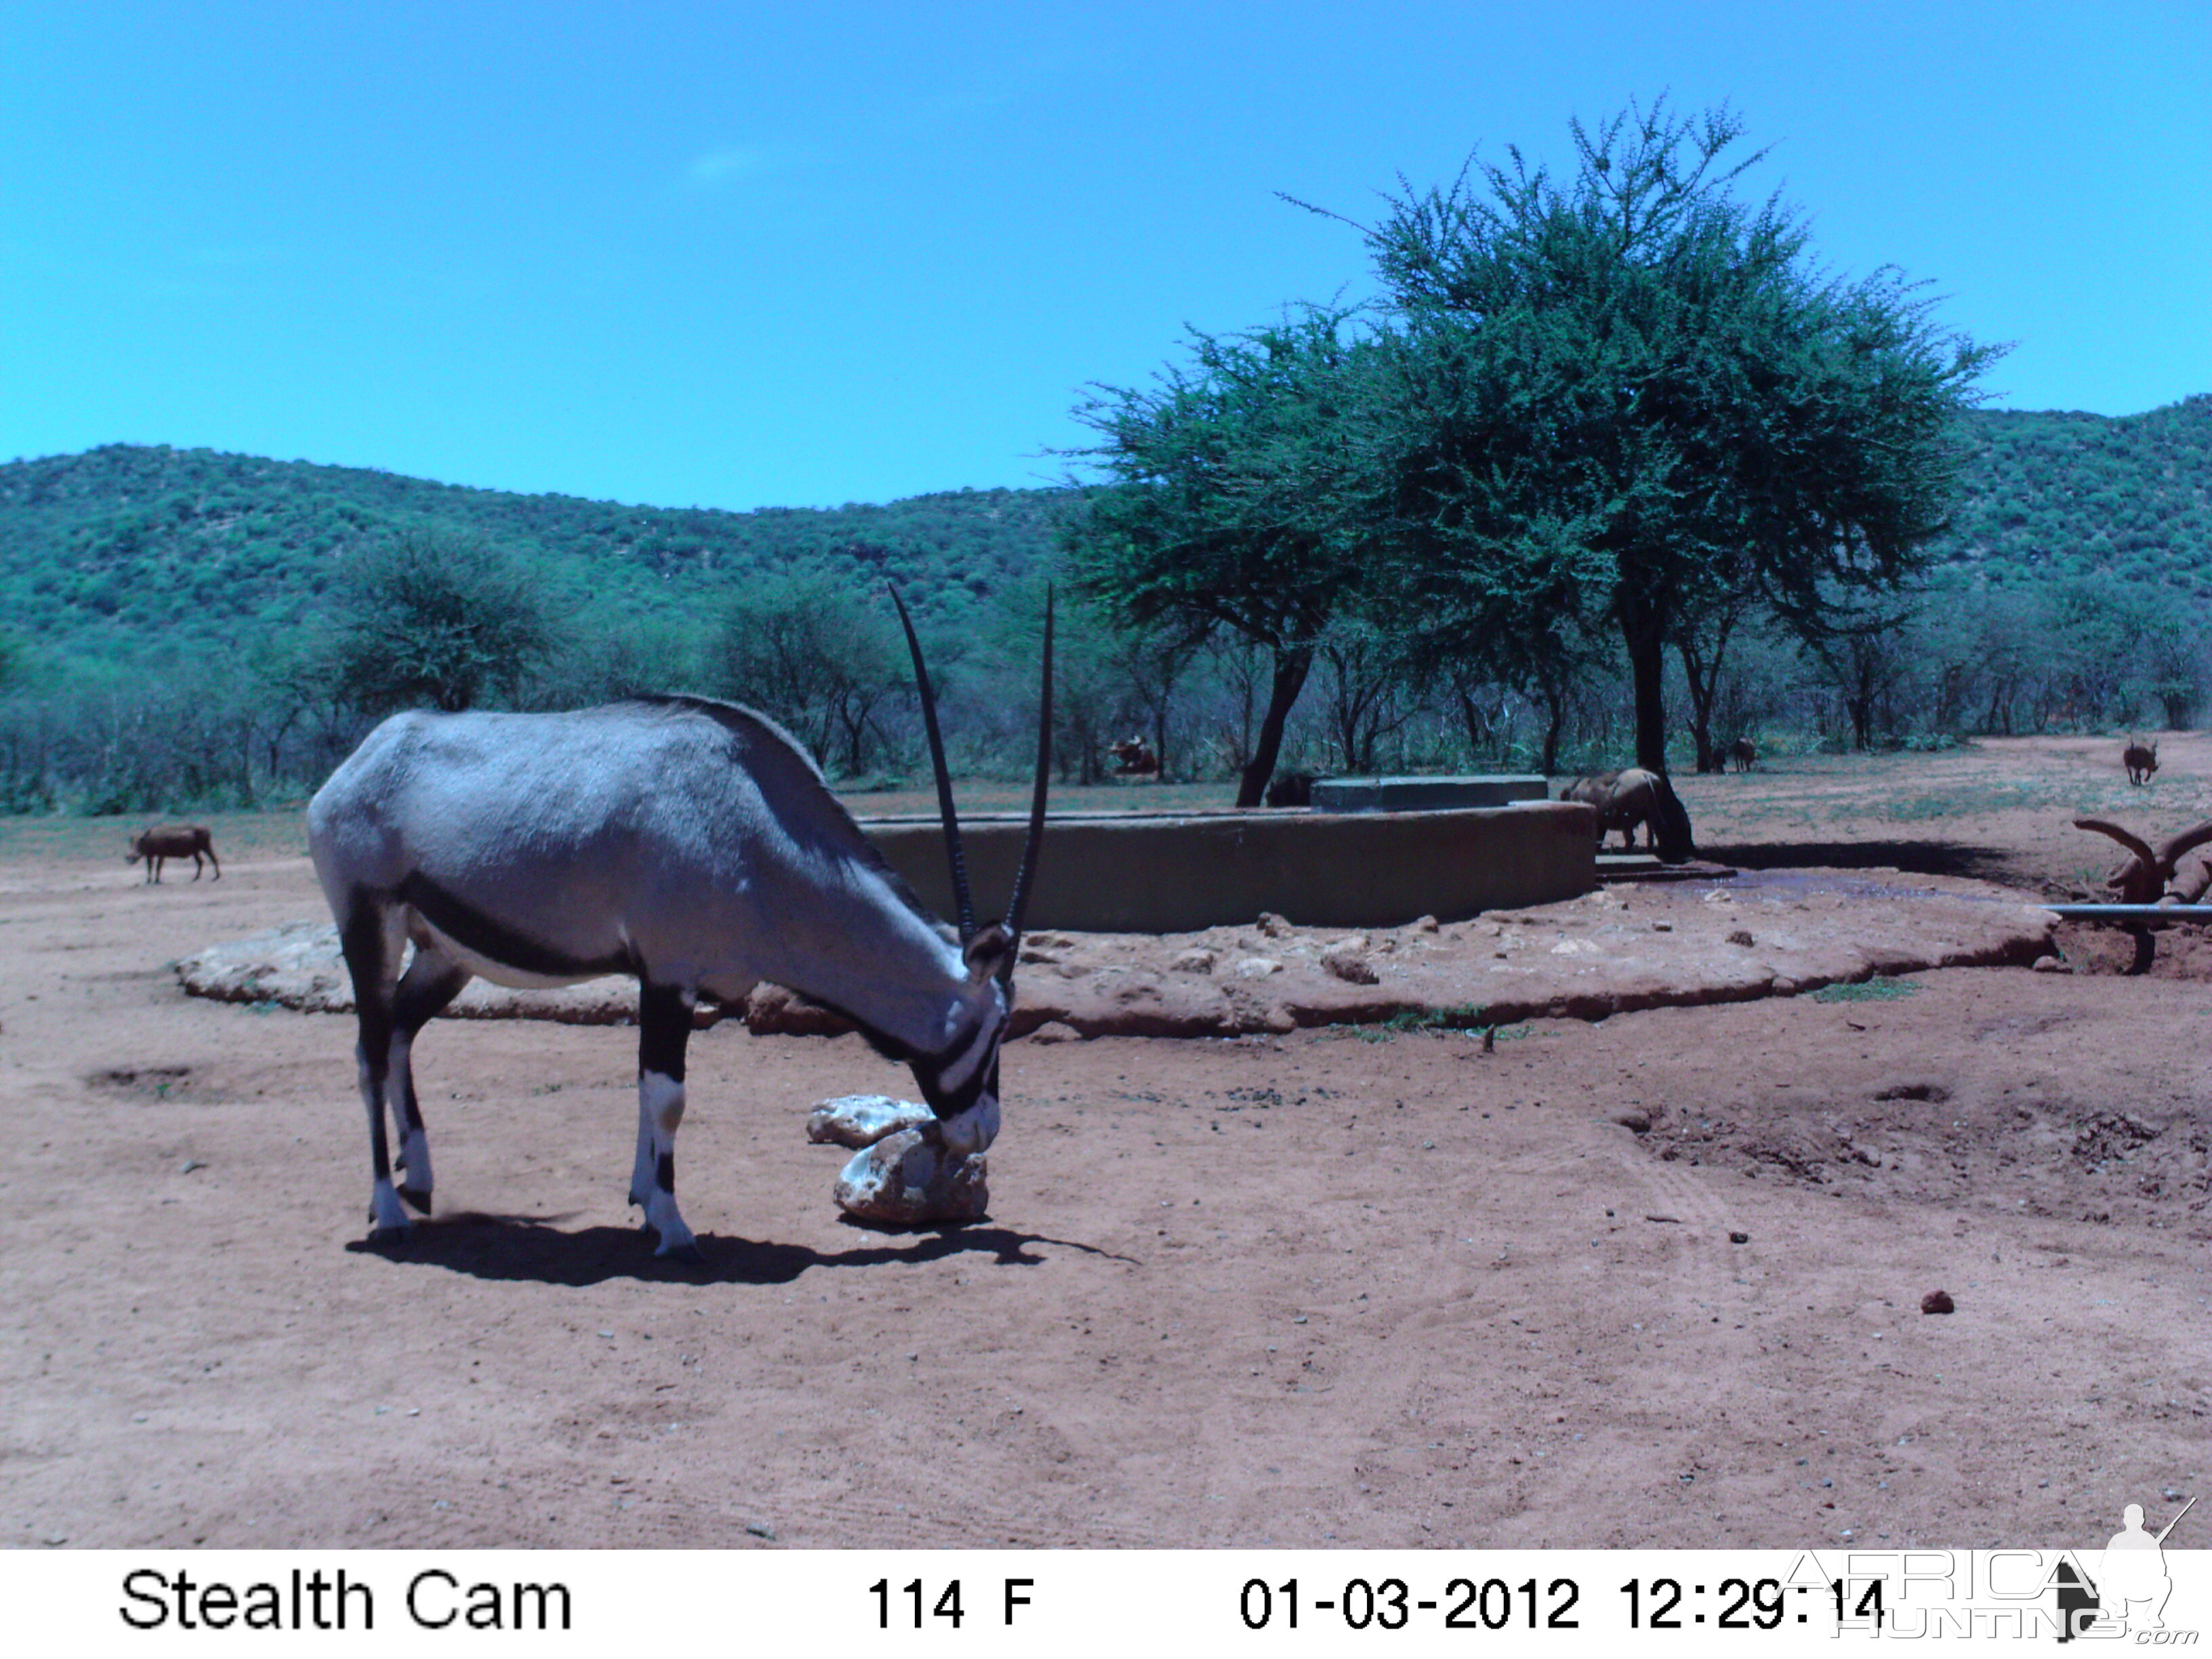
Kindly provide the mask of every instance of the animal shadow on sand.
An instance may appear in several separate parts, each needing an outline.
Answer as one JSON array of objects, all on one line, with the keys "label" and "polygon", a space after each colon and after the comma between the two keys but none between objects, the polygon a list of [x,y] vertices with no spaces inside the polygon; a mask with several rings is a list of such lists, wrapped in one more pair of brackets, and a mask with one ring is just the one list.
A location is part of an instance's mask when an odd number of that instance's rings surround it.
[{"label": "animal shadow on sand", "polygon": [[[404,1241],[349,1241],[347,1251],[430,1267],[492,1281],[526,1281],[579,1288],[614,1279],[697,1284],[776,1285],[788,1283],[811,1269],[924,1263],[957,1255],[991,1257],[998,1267],[1036,1267],[1046,1260],[1030,1247],[1048,1245],[1110,1257],[1111,1253],[1077,1242],[974,1223],[906,1230],[890,1235],[898,1242],[827,1253],[805,1246],[710,1234],[697,1236],[706,1261],[694,1265],[653,1255],[652,1235],[636,1228],[599,1225],[569,1231],[555,1224],[566,1217],[533,1217],[464,1212],[416,1224]],[[874,1228],[870,1235],[882,1237],[890,1230]]]},{"label": "animal shadow on sand", "polygon": [[2034,890],[2042,884],[2014,863],[2014,854],[2005,848],[1967,843],[1927,840],[1840,841],[1699,845],[1700,858],[1753,870],[1802,868],[1869,869],[1892,868],[1907,873],[1970,878],[2003,886]]}]

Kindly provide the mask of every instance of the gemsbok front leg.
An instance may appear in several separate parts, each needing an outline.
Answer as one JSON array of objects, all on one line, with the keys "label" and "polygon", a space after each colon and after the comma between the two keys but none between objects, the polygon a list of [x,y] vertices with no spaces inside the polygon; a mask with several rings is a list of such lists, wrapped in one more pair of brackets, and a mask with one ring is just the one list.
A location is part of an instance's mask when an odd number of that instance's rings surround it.
[{"label": "gemsbok front leg", "polygon": [[674,1139],[684,1112],[685,1049],[692,1027],[693,996],[680,988],[647,981],[641,981],[640,1003],[639,1127],[629,1200],[643,1208],[645,1225],[659,1236],[655,1254],[697,1263],[705,1258],[678,1209],[675,1198]]},{"label": "gemsbok front leg", "polygon": [[400,1197],[425,1216],[431,1212],[434,1179],[426,1127],[411,1073],[411,1043],[425,1024],[452,1001],[472,976],[469,970],[439,949],[417,940],[415,954],[395,994],[385,1090],[402,1149],[396,1165],[405,1176],[397,1189]]},{"label": "gemsbok front leg", "polygon": [[392,1183],[386,1112],[393,1041],[398,964],[405,943],[398,910],[390,902],[356,890],[340,933],[341,948],[353,982],[358,1018],[357,1065],[361,1091],[368,1121],[373,1179],[370,1218],[373,1241],[404,1237],[410,1224]]}]

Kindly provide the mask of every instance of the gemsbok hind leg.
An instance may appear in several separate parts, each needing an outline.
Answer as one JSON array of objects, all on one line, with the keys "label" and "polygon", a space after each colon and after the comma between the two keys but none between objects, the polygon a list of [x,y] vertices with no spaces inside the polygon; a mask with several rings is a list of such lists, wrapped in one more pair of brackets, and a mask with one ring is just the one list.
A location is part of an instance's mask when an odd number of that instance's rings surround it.
[{"label": "gemsbok hind leg", "polygon": [[403,1237],[410,1224],[392,1183],[386,1112],[393,1035],[398,967],[405,942],[399,909],[388,900],[356,890],[340,931],[341,948],[353,982],[358,1018],[357,1069],[369,1127],[373,1183],[369,1219],[374,1240]]},{"label": "gemsbok hind leg", "polygon": [[395,1165],[405,1176],[397,1189],[400,1197],[426,1216],[431,1211],[434,1181],[427,1132],[411,1074],[411,1043],[424,1024],[453,1000],[472,976],[469,970],[435,947],[418,940],[413,958],[395,992],[385,1091],[402,1147]]},{"label": "gemsbok hind leg", "polygon": [[678,1213],[674,1194],[674,1139],[684,1112],[685,1049],[692,1027],[692,997],[680,988],[641,982],[640,1007],[639,1128],[629,1199],[644,1211],[644,1225],[659,1235],[655,1254],[696,1263],[705,1259],[692,1233]]}]

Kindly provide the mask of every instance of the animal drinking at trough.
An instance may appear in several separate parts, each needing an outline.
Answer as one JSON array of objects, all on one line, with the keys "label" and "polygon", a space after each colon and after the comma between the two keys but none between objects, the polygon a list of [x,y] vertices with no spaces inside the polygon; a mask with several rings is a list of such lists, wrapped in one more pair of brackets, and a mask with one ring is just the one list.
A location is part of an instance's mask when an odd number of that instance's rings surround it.
[{"label": "animal drinking at trough", "polygon": [[[958,915],[957,931],[929,914],[866,838],[799,744],[769,720],[744,708],[689,696],[648,697],[561,714],[406,712],[380,725],[315,795],[307,811],[310,848],[356,992],[359,1081],[370,1131],[373,1237],[402,1237],[410,1224],[401,1200],[428,1214],[433,1186],[428,1138],[410,1067],[416,1035],[477,974],[508,987],[549,987],[618,973],[639,981],[638,1126],[629,1193],[663,1255],[698,1260],[698,1245],[676,1206],[673,1146],[685,1109],[685,1048],[700,1004],[740,1005],[757,983],[771,981],[843,1013],[881,1052],[908,1062],[950,1155],[971,1156],[989,1146],[1000,1124],[999,1051],[1010,1019],[1022,920],[1041,845],[1049,754],[1052,622],[1048,605],[1037,768],[1027,839],[1004,921],[976,926],[933,701],[915,629],[894,592],[911,650],[934,769]],[[387,1115],[402,1152],[390,1158]]]},{"label": "animal drinking at trough", "polygon": [[166,859],[191,857],[195,868],[194,880],[201,878],[203,857],[214,866],[214,879],[221,879],[220,864],[212,848],[210,830],[203,826],[183,824],[154,826],[131,840],[125,862],[135,863],[143,858],[147,865],[146,882],[160,883],[162,863]]},{"label": "animal drinking at trough", "polygon": [[2124,765],[2131,785],[2142,786],[2158,769],[2155,740],[2147,745],[2131,739],[2124,750]]},{"label": "animal drinking at trough", "polygon": [[1642,769],[1630,769],[1583,776],[1561,791],[1561,800],[1585,802],[1595,808],[1598,816],[1597,839],[1601,847],[1608,832],[1617,830],[1623,835],[1625,848],[1634,848],[1634,832],[1638,824],[1644,828],[1647,848],[1656,847],[1659,779],[1656,774]]}]

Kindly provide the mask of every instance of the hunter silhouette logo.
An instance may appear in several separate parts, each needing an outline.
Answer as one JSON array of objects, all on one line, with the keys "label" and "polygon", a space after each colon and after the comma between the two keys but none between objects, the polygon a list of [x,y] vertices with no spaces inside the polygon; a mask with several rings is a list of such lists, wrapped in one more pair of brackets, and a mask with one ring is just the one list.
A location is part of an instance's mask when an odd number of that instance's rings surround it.
[{"label": "hunter silhouette logo", "polygon": [[[2144,1528],[2142,1506],[2130,1503],[2123,1511],[2123,1529],[2108,1541],[2094,1578],[2086,1584],[2061,1582],[2057,1595],[2065,1627],[2058,1639],[2063,1643],[2088,1630],[2093,1623],[2109,1621],[2113,1633],[2164,1631],[2162,1613],[2172,1586],[2161,1551],[2164,1541],[2197,1500],[2193,1495],[2154,1536]],[[2062,1571],[2061,1580],[2071,1580],[2075,1575]]]}]

